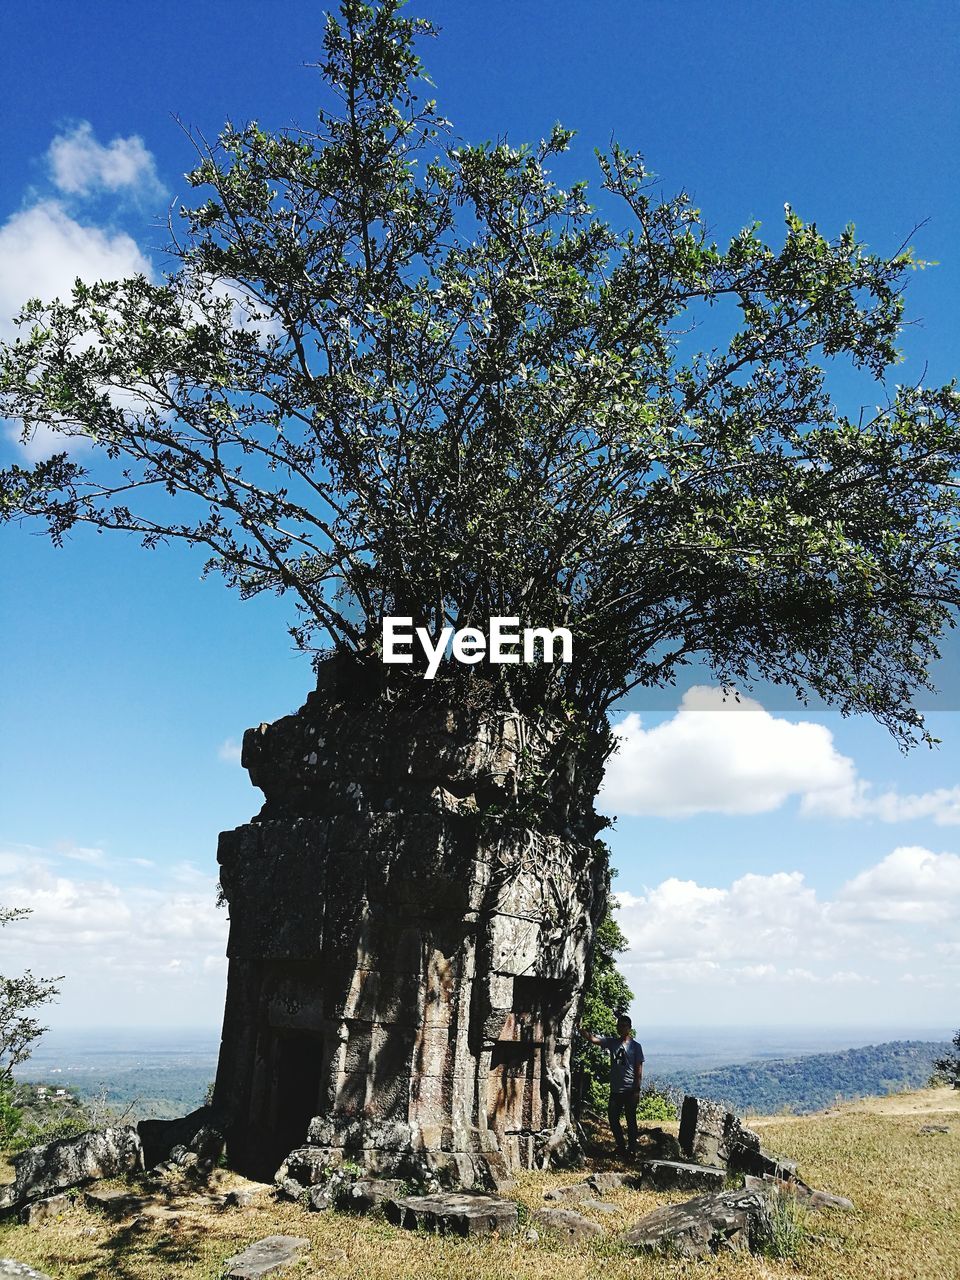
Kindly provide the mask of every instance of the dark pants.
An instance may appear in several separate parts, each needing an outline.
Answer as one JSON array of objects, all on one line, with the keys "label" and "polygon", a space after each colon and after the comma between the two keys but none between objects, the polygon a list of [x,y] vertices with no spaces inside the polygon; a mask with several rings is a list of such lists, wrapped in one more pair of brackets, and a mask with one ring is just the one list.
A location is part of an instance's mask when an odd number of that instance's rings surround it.
[{"label": "dark pants", "polygon": [[[622,1154],[627,1150],[631,1153],[635,1153],[637,1144],[637,1118],[638,1096],[634,1091],[618,1093],[611,1091],[608,1107],[608,1119],[615,1141],[618,1152]],[[620,1122],[621,1115],[625,1117],[627,1132],[627,1146],[625,1149],[623,1133]]]}]

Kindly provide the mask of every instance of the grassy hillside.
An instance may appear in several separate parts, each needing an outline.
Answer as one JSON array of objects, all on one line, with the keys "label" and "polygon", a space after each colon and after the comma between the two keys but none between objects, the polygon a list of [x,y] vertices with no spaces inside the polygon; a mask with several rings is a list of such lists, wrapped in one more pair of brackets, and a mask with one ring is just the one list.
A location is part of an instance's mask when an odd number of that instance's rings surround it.
[{"label": "grassy hillside", "polygon": [[[606,1198],[621,1210],[617,1217],[598,1217],[608,1231],[600,1242],[568,1247],[545,1235],[535,1244],[518,1237],[474,1243],[404,1232],[380,1223],[332,1214],[312,1214],[291,1203],[276,1204],[266,1187],[249,1210],[218,1213],[196,1197],[177,1204],[179,1226],[168,1220],[143,1230],[105,1219],[77,1205],[60,1219],[34,1227],[0,1227],[0,1254],[28,1262],[60,1280],[99,1280],[108,1275],[130,1280],[219,1280],[225,1259],[263,1235],[282,1231],[311,1239],[311,1252],[302,1264],[284,1273],[291,1280],[330,1276],[351,1280],[551,1280],[596,1280],[666,1280],[695,1273],[722,1280],[949,1280],[960,1275],[960,1212],[955,1193],[960,1177],[960,1092],[944,1088],[841,1106],[832,1113],[757,1120],[767,1146],[799,1160],[801,1171],[813,1184],[852,1197],[858,1210],[810,1215],[805,1239],[794,1261],[725,1256],[706,1267],[678,1268],[677,1263],[636,1258],[624,1252],[615,1235],[656,1205],[684,1196],[622,1190]],[[529,1212],[541,1205],[544,1189],[572,1180],[569,1174],[528,1174],[520,1179],[516,1195]],[[922,1124],[948,1124],[949,1133],[921,1134]],[[242,1181],[226,1173],[218,1175],[221,1190]]]},{"label": "grassy hillside", "polygon": [[822,1109],[841,1099],[851,1099],[869,1095],[884,1095],[903,1090],[922,1088],[933,1073],[933,1062],[950,1047],[944,1042],[897,1041],[848,1050],[726,1066],[697,1073],[674,1073],[659,1077],[659,1082],[675,1086],[688,1093],[723,1100],[739,1113],[774,1114],[786,1109],[800,1113]]}]

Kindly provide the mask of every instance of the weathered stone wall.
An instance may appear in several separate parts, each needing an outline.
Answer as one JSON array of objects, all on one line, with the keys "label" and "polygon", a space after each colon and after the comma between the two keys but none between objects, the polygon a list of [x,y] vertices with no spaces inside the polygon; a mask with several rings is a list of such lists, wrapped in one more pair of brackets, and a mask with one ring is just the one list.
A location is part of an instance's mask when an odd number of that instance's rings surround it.
[{"label": "weathered stone wall", "polygon": [[[267,801],[254,822],[220,836],[221,883],[230,907],[229,980],[215,1104],[227,1117],[230,1161],[243,1172],[270,1177],[293,1148],[289,1174],[304,1186],[347,1157],[378,1173],[432,1173],[449,1185],[491,1185],[513,1168],[531,1166],[576,1147],[568,1116],[571,1038],[595,927],[605,905],[606,869],[592,839],[598,825],[589,800],[578,802],[577,763],[548,728],[532,726],[488,692],[471,697],[423,684],[403,695],[370,684],[331,662],[301,713],[246,734],[243,760]],[[507,826],[495,820],[535,773],[550,778],[535,829]]]}]

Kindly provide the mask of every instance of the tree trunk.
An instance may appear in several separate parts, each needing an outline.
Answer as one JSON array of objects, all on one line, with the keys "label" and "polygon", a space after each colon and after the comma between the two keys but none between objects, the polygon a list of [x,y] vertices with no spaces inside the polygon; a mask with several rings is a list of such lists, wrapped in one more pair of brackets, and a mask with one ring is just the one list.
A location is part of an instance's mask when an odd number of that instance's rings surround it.
[{"label": "tree trunk", "polygon": [[272,1177],[291,1151],[282,1173],[307,1186],[347,1159],[372,1173],[434,1179],[448,1186],[497,1187],[516,1168],[539,1167],[580,1155],[570,1116],[570,1051],[596,927],[604,913],[609,877],[593,804],[608,739],[574,746],[559,720],[521,714],[497,683],[482,678],[386,683],[386,671],[335,658],[322,663],[317,690],[297,714],[246,732],[242,760],[267,801],[254,821],[220,837],[221,886],[230,906],[229,977],[215,1103],[227,1120],[230,1163],[251,1177]]}]

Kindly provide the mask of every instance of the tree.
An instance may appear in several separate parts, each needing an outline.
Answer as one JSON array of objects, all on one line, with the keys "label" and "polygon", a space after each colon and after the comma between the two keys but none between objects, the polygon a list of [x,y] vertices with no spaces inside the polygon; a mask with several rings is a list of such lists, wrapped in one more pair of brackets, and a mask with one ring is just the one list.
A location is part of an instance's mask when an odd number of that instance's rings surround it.
[{"label": "tree", "polygon": [[[13,1069],[29,1058],[34,1043],[46,1029],[31,1015],[31,1011],[55,998],[59,992],[58,983],[60,978],[38,979],[28,970],[20,976],[11,978],[0,975],[0,1141],[10,1141],[19,1125],[20,1113],[13,1096]],[[0,908],[0,927],[29,915],[30,911],[20,908]]]},{"label": "tree", "polygon": [[936,1075],[942,1078],[954,1087],[960,1089],[960,1030],[957,1030],[951,1042],[952,1046],[955,1052],[951,1054],[947,1054],[935,1060],[934,1067]]},{"label": "tree", "polygon": [[[327,23],[319,69],[328,99],[313,132],[227,125],[215,146],[197,140],[198,162],[188,179],[199,195],[171,232],[176,269],[159,284],[140,277],[75,287],[68,300],[29,302],[0,360],[0,397],[5,415],[61,432],[64,452],[0,474],[3,519],[40,518],[57,544],[78,524],[133,533],[149,548],[176,539],[206,550],[208,566],[244,595],[292,592],[297,602],[296,643],[318,653],[331,647],[359,665],[378,664],[382,616],[409,616],[436,636],[444,624],[486,628],[492,615],[573,630],[572,664],[479,665],[443,676],[502,685],[523,714],[565,725],[567,763],[593,792],[613,744],[606,713],[629,689],[672,682],[682,665],[698,658],[728,687],[764,680],[880,720],[905,744],[928,737],[916,704],[958,600],[957,495],[960,395],[955,387],[890,386],[913,250],[873,254],[849,226],[830,239],[787,207],[782,244],[765,244],[755,223],[719,246],[685,193],[662,198],[639,156],[616,144],[597,158],[607,222],[588,203],[585,181],[562,188],[550,176],[573,136],[559,124],[537,145],[457,142],[429,96],[415,45],[433,26],[403,17],[397,0],[374,6],[347,0]],[[827,388],[827,372],[844,359],[862,373],[880,407],[862,420],[840,411]],[[728,337],[702,353],[691,352],[690,330],[708,310]],[[418,678],[418,668],[389,668],[394,683]]]}]

